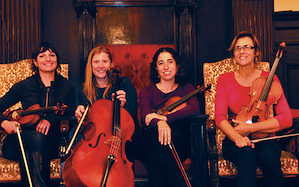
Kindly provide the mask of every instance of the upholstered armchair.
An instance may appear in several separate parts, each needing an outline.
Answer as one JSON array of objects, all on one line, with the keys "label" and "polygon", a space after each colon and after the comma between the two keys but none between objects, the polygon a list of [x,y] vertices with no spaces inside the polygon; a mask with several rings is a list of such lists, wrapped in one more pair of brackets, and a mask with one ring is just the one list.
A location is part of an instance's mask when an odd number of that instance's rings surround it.
[{"label": "upholstered armchair", "polygon": [[[218,78],[221,74],[234,71],[238,69],[237,63],[229,58],[217,62],[211,63],[205,63],[203,68],[204,82],[205,85],[209,84],[213,85],[210,91],[205,93],[205,113],[209,115],[209,118],[207,122],[209,159],[209,170],[211,178],[211,186],[219,186],[219,178],[224,177],[234,177],[237,173],[237,169],[235,165],[222,157],[222,141],[225,136],[221,130],[216,127],[214,122],[215,116],[215,104],[216,86]],[[298,161],[294,155],[289,152],[282,150],[281,163],[282,170],[285,176],[291,176],[299,174],[298,169]],[[268,71],[270,70],[269,62],[261,62],[258,66],[258,68]],[[257,167],[256,174],[262,176],[262,171]]]},{"label": "upholstered armchair", "polygon": [[[27,78],[32,75],[31,67],[32,59],[27,59],[23,60],[14,63],[6,64],[0,64],[0,98],[16,83]],[[0,144],[0,183],[17,182],[21,181],[21,177],[20,172],[19,163],[11,160],[5,159],[2,155],[2,150],[3,140],[6,136],[4,134],[0,134],[1,139]],[[50,175],[51,179],[61,179],[60,171],[61,172],[60,158],[51,160],[50,166],[51,172],[50,170]],[[61,64],[61,75],[68,79],[68,64]],[[10,108],[15,109],[21,108],[21,103],[17,103],[17,104]]]}]

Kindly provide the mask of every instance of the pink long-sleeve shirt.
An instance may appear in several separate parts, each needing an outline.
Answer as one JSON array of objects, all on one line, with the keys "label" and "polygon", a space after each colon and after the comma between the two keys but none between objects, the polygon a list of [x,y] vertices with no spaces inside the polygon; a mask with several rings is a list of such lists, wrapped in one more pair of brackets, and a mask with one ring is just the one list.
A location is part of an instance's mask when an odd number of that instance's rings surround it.
[{"label": "pink long-sleeve shirt", "polygon": [[[215,120],[217,127],[224,120],[229,119],[227,118],[233,117],[239,114],[243,108],[248,106],[250,102],[251,98],[249,94],[251,87],[245,87],[239,84],[235,79],[234,72],[230,72],[219,76],[216,89],[217,91],[215,101]],[[275,117],[279,123],[280,129],[281,130],[292,126],[292,119],[290,109],[284,94],[283,90],[281,95],[277,102],[277,105],[274,105],[276,115]],[[261,76],[267,77],[270,73],[263,70]],[[278,77],[275,74],[274,79],[280,84]]]}]

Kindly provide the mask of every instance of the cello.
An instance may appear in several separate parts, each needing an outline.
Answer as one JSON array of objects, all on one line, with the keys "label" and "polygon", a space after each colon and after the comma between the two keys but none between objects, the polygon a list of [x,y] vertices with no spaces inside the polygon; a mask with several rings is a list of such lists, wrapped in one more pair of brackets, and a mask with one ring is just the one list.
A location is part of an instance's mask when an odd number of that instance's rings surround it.
[{"label": "cello", "polygon": [[[79,186],[124,187],[131,187],[135,184],[132,166],[133,164],[126,158],[125,147],[127,141],[131,141],[131,137],[134,131],[134,122],[131,116],[124,108],[120,107],[120,101],[116,98],[112,101],[105,99],[100,99],[94,102],[87,113],[85,132],[84,131],[85,140],[82,139],[73,149],[71,154],[66,160],[62,170],[62,174],[66,187]],[[121,79],[116,72],[114,84],[118,90],[119,84]]]},{"label": "cello", "polygon": [[[248,124],[257,123],[255,122],[264,121],[270,118],[270,110],[273,105],[277,103],[277,101],[280,97],[282,92],[282,87],[277,81],[273,80],[274,75],[279,61],[282,56],[283,52],[283,48],[285,47],[285,42],[281,43],[276,55],[276,58],[273,65],[268,77],[260,77],[254,80],[251,87],[250,92],[251,99],[249,105],[241,110],[241,112],[237,115],[236,119],[244,122]],[[267,137],[270,133],[257,132],[250,134],[252,139],[259,139]]]}]

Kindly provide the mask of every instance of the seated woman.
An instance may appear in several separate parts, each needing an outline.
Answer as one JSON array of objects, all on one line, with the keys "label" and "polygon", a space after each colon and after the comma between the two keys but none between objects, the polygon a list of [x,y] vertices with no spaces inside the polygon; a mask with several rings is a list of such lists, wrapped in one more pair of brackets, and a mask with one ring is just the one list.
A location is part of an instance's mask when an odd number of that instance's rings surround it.
[{"label": "seated woman", "polygon": [[[76,101],[75,90],[74,84],[70,81],[66,79],[59,74],[60,68],[60,59],[58,54],[54,47],[48,43],[42,43],[32,52],[32,69],[35,74],[28,78],[15,84],[0,100],[0,120],[1,128],[5,130],[8,134],[4,140],[3,151],[4,157],[12,160],[19,161],[21,170],[22,186],[27,186],[28,184],[27,176],[20,150],[20,146],[17,137],[17,128],[20,128],[29,167],[29,173],[31,174],[32,182],[34,187],[47,186],[50,178],[50,158],[58,158],[58,150],[60,138],[60,121],[67,119],[74,113]],[[26,110],[30,107],[37,104],[41,107],[55,106],[65,104],[69,108],[64,112],[63,116],[57,115],[53,112],[46,112],[42,115],[39,116],[39,120],[35,123],[31,124],[21,124],[17,121],[9,121],[2,114],[5,110],[15,104],[20,101],[24,110]]]},{"label": "seated woman", "polygon": [[199,114],[199,106],[197,98],[194,96],[189,99],[186,106],[181,109],[165,115],[160,115],[154,112],[164,107],[166,102],[173,97],[176,96],[183,97],[196,89],[190,84],[185,84],[183,83],[186,73],[181,59],[178,53],[174,50],[170,48],[161,48],[156,52],[150,65],[151,70],[150,75],[150,79],[154,84],[144,88],[140,92],[139,96],[141,117],[141,121],[144,128],[140,134],[135,136],[130,150],[135,153],[134,157],[148,162],[149,186],[154,187],[165,186],[174,187],[186,186],[183,176],[168,145],[169,145],[172,141],[180,157],[183,160],[190,156],[190,124],[187,118],[193,115]]},{"label": "seated woman", "polygon": [[[106,72],[111,70],[114,66],[112,60],[112,56],[110,52],[106,47],[102,46],[97,46],[90,52],[87,63],[85,73],[85,81],[79,88],[78,95],[79,105],[75,111],[75,115],[79,122],[85,110],[85,105],[88,103],[92,103],[99,99],[107,99],[112,100],[113,95],[111,94],[115,91],[112,85],[111,80],[108,76]],[[117,97],[121,102],[120,105],[126,109],[131,115],[136,122],[137,116],[137,106],[138,106],[136,89],[131,82],[127,77],[123,77],[124,79],[119,87],[123,89],[116,91]]]},{"label": "seated woman", "polygon": [[[108,76],[112,71],[113,66],[111,54],[107,48],[102,46],[97,46],[90,52],[85,72],[85,81],[82,86],[80,86],[78,95],[79,99],[79,105],[75,113],[76,118],[80,121],[86,109],[85,105],[89,103],[95,106],[98,100],[103,99],[114,100],[116,97],[120,102],[120,106],[127,110],[135,122],[137,118],[137,94],[135,88],[128,77],[122,77],[120,82],[119,87],[112,83],[112,77]],[[101,165],[101,161],[106,161],[109,152],[105,152],[103,149],[98,149],[106,156],[102,157],[100,155],[89,152],[82,152],[80,157],[88,158],[84,160],[90,160],[94,159],[100,161],[96,163],[92,163],[92,168],[100,168],[96,172],[100,173],[103,166],[106,168],[106,165]],[[94,173],[85,172],[82,182],[84,185],[91,186],[98,185],[97,182],[105,182],[109,183],[109,172],[107,181],[105,180],[101,181],[101,175],[93,181],[89,180],[89,177],[93,178]],[[126,178],[118,178],[118,181],[111,179],[110,181],[122,183],[125,186],[134,186],[134,176],[132,167],[130,165],[127,171],[128,171],[130,177]],[[104,144],[99,144],[99,146],[105,145],[106,146],[110,145],[112,150],[116,151],[109,159],[117,155],[123,155],[118,152],[122,149],[118,149],[118,145],[115,145],[115,141],[110,140],[116,140],[115,137],[122,138],[114,135],[112,139],[106,140]],[[114,117],[115,111],[107,111],[106,116],[100,116],[103,115],[101,110],[92,109],[93,115],[99,118],[105,117],[109,114]],[[95,123],[96,126],[109,127],[113,124],[100,123]],[[68,181],[71,185],[73,178],[65,177],[65,182]],[[134,130],[134,122],[126,124]],[[123,129],[116,128],[114,129],[119,129],[118,134],[121,134]],[[125,145],[125,142],[120,139],[121,145]],[[115,166],[113,171],[115,171],[116,165],[115,163],[111,168]],[[122,164],[121,158],[117,163]],[[99,143],[103,138],[99,138]],[[105,131],[102,135],[106,136]],[[119,123],[122,123],[121,118]],[[112,148],[113,146],[117,151]],[[122,137],[126,136],[122,134]],[[125,173],[122,174],[124,177]],[[83,168],[87,166],[84,165]],[[101,137],[101,135],[97,136]],[[86,183],[90,182],[90,184]]]},{"label": "seated woman", "polygon": [[[253,34],[246,32],[240,32],[234,39],[230,46],[229,50],[233,59],[235,59],[240,68],[237,71],[220,75],[217,84],[217,91],[215,101],[215,115],[216,125],[223,131],[226,136],[223,143],[223,156],[237,165],[238,170],[237,177],[237,182],[239,187],[256,187],[255,173],[257,164],[261,166],[265,183],[263,186],[282,187],[284,181],[280,163],[281,149],[281,145],[279,141],[275,140],[266,141],[254,144],[251,141],[252,133],[265,133],[274,136],[276,132],[291,126],[292,122],[291,113],[286,99],[277,76],[274,76],[273,84],[279,85],[281,90],[281,94],[274,106],[276,116],[274,117],[248,124],[241,120],[235,120],[236,116],[241,113],[242,109],[249,105],[251,98],[249,94],[251,91],[251,87],[254,81],[261,77],[268,77],[269,73],[256,68],[256,65],[259,61],[261,54],[259,43],[257,39]],[[228,119],[233,119],[234,126],[230,123]],[[260,112],[264,114],[265,110]]]}]

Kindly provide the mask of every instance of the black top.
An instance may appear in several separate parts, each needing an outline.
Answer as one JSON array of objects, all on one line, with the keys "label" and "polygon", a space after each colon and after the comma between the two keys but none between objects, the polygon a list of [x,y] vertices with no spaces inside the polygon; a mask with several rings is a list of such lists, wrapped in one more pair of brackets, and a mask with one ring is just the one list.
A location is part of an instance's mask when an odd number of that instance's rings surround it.
[{"label": "black top", "polygon": [[[138,105],[137,98],[137,94],[136,90],[134,86],[128,77],[122,77],[121,80],[119,88],[120,90],[124,90],[126,93],[126,102],[124,106],[124,110],[125,108],[131,115],[136,124],[137,120],[137,109]],[[79,87],[78,94],[79,105],[84,105],[85,107],[88,102],[89,104],[89,101],[83,92],[83,85],[82,85]],[[96,87],[96,99],[103,99],[103,94],[105,90],[105,88],[100,88]],[[113,85],[112,88],[109,90],[107,95],[105,99],[107,99],[112,100],[110,95],[116,91],[116,89]]]}]

